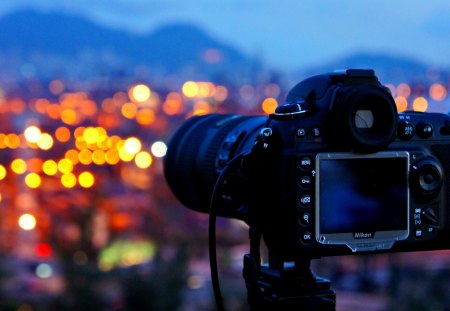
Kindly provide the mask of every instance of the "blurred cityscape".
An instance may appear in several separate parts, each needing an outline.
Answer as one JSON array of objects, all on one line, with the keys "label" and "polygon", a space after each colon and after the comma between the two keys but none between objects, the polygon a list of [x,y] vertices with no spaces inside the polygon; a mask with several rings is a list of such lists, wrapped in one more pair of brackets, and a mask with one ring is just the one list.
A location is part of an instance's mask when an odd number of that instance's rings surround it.
[{"label": "blurred cityscape", "polygon": [[[53,69],[52,77],[38,74],[45,68],[46,58],[32,56],[25,61],[7,58],[9,51],[3,53],[1,63],[6,68],[0,78],[0,310],[212,310],[214,303],[210,284],[207,237],[208,216],[187,210],[173,197],[164,180],[162,166],[168,140],[176,128],[186,119],[194,115],[213,113],[230,113],[269,115],[283,102],[287,92],[302,74],[288,76],[268,69],[257,62],[251,62],[232,73],[221,69],[222,46],[204,49],[200,57],[204,65],[214,67],[207,75],[195,66],[179,74],[162,71],[153,73],[141,66],[120,70],[95,71],[88,62],[70,63],[70,69],[79,66],[90,72],[69,76],[64,66],[58,74],[59,59],[48,60]],[[337,292],[338,310],[450,310],[450,253],[446,251],[422,253],[322,258],[313,264],[313,270],[321,276],[330,278]],[[380,65],[380,71],[386,73],[383,82],[393,93],[399,112],[409,110],[447,113],[450,109],[450,79],[443,69],[426,67],[421,75],[403,71],[389,72]],[[248,250],[247,227],[239,221],[220,219],[218,225],[218,248],[223,290],[228,310],[247,310],[245,285],[241,275],[242,257]]]}]

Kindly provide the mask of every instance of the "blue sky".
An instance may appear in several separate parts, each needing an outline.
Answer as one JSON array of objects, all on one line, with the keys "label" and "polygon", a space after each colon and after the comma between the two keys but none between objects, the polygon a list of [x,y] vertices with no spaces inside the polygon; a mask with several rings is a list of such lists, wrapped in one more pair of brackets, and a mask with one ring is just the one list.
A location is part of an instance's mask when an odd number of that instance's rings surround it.
[{"label": "blue sky", "polygon": [[224,0],[220,1],[204,0],[89,0],[67,1],[41,0],[2,0],[0,4],[0,16],[19,8],[34,8],[46,11],[63,11],[85,16],[104,26],[123,29],[133,32],[144,33],[152,31],[161,25],[176,22],[188,22],[196,24],[221,40],[229,43],[251,55],[259,56],[270,65],[284,70],[310,65],[316,65],[353,52],[365,51],[394,53],[418,59],[432,64],[450,66],[450,1],[446,0],[413,1],[399,0],[380,0],[376,1],[352,0],[343,1],[333,0],[281,0],[275,1],[259,0]]}]

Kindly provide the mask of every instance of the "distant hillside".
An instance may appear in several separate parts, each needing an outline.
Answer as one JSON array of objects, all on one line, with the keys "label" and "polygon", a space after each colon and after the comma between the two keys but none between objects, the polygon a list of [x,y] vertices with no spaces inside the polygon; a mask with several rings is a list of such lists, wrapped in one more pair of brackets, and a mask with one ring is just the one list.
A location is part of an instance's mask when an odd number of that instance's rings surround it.
[{"label": "distant hillside", "polygon": [[382,82],[398,83],[407,81],[408,82],[431,80],[439,80],[446,81],[449,77],[449,72],[444,69],[431,68],[424,63],[410,58],[398,55],[393,55],[378,53],[368,53],[362,52],[335,59],[326,63],[325,64],[299,71],[299,75],[304,76],[308,76],[314,74],[323,73],[346,68],[367,68],[374,69],[377,75]]},{"label": "distant hillside", "polygon": [[11,74],[23,63],[33,65],[34,74],[41,76],[60,74],[67,74],[77,76],[88,76],[98,71],[112,71],[116,70],[125,71],[143,67],[154,73],[163,74],[170,74],[188,72],[195,76],[209,74],[219,71],[244,70],[253,63],[250,59],[231,46],[220,42],[193,25],[186,24],[170,25],[159,29],[152,33],[140,36],[122,31],[103,28],[83,18],[59,13],[44,13],[33,11],[20,11],[3,17],[0,21],[0,63]]}]

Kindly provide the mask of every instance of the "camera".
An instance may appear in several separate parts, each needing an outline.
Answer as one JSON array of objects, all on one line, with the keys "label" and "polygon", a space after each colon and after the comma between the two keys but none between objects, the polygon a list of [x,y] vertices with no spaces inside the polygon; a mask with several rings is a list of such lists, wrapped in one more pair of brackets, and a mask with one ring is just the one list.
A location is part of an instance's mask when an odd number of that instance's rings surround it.
[{"label": "camera", "polygon": [[269,116],[254,116],[213,114],[189,118],[174,134],[169,144],[164,169],[167,181],[174,193],[183,204],[193,210],[208,213],[215,184],[232,160],[238,158],[237,164],[226,170],[223,183],[217,186],[220,192],[217,209],[218,215],[242,220],[260,231],[269,250],[283,258],[318,257],[370,252],[388,252],[450,249],[450,117],[446,114],[410,112],[398,113],[395,102],[389,90],[380,83],[373,70],[349,69],[308,78],[291,89],[284,104]]}]

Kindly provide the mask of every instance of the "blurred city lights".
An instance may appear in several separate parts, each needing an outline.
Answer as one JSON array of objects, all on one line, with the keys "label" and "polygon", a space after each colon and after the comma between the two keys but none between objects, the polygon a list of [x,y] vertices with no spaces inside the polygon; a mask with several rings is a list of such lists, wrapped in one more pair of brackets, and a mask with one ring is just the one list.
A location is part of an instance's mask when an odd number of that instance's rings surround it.
[{"label": "blurred city lights", "polygon": [[38,257],[50,257],[52,254],[52,247],[47,243],[38,243],[35,248],[35,252]]},{"label": "blurred city lights", "polygon": [[166,154],[167,150],[167,146],[164,142],[160,141],[155,141],[151,146],[151,151],[154,156],[158,158],[164,157]]},{"label": "blurred city lights", "polygon": [[30,126],[25,129],[24,133],[26,140],[32,143],[36,143],[40,140],[41,136],[41,130],[36,126]]},{"label": "blurred city lights", "polygon": [[267,114],[273,114],[278,106],[278,103],[275,98],[269,97],[270,98],[266,98],[262,103],[262,110]]},{"label": "blurred city lights", "polygon": [[53,160],[47,160],[43,163],[42,168],[43,172],[48,175],[51,176],[56,175],[58,171],[58,167],[57,163]]},{"label": "blurred city lights", "polygon": [[36,218],[31,214],[27,213],[20,215],[18,222],[19,226],[24,230],[28,230],[26,231],[33,230],[36,226]]},{"label": "blurred city lights", "polygon": [[53,271],[52,267],[48,264],[44,263],[40,263],[42,264],[37,265],[35,272],[37,277],[44,279],[49,278],[53,275]]},{"label": "blurred city lights", "polygon": [[11,168],[14,173],[19,174],[23,174],[25,173],[27,169],[27,165],[25,161],[24,160],[19,158],[20,159],[16,159],[11,162]]},{"label": "blurred city lights", "polygon": [[143,84],[139,84],[132,87],[129,92],[129,97],[134,101],[139,102],[143,102],[147,101],[150,97],[151,95],[151,91],[149,87]]},{"label": "blurred city lights", "polygon": [[408,105],[408,101],[407,100],[404,96],[399,96],[395,98],[395,102],[397,107],[397,111],[399,112],[403,112],[407,110]]},{"label": "blurred city lights", "polygon": [[39,142],[38,140],[37,145],[43,150],[47,150],[51,149],[54,143],[54,141],[51,135],[47,133],[43,133],[40,137]]},{"label": "blurred city lights", "polygon": [[413,107],[414,111],[420,112],[424,112],[427,110],[428,106],[428,101],[423,97],[417,97],[413,102]]},{"label": "blurred city lights", "polygon": [[152,158],[150,154],[147,152],[144,151],[140,152],[136,155],[135,160],[136,166],[143,169],[150,167],[150,166],[152,163]]},{"label": "blurred city lights", "polygon": [[184,83],[182,87],[182,91],[185,96],[189,98],[192,98],[198,95],[199,89],[198,85],[193,81],[188,81]]},{"label": "blurred city lights", "polygon": [[62,175],[60,181],[61,179],[61,184],[66,188],[72,188],[76,185],[77,181],[77,179],[75,175],[71,173],[66,173]]},{"label": "blurred city lights", "polygon": [[7,173],[6,168],[2,165],[0,165],[0,180],[2,180],[6,177]]},{"label": "blurred city lights", "polygon": [[80,174],[78,178],[78,181],[81,187],[85,188],[89,188],[93,186],[95,181],[95,179],[92,173],[85,171]]},{"label": "blurred city lights", "polygon": [[439,83],[435,83],[430,87],[429,92],[429,94],[432,99],[436,101],[443,101],[447,96],[447,92],[446,87]]},{"label": "blurred city lights", "polygon": [[142,144],[138,138],[134,137],[130,137],[125,141],[124,148],[128,153],[134,155],[138,153],[141,149],[142,148]]},{"label": "blurred city lights", "polygon": [[26,185],[31,188],[38,188],[41,184],[41,178],[39,174],[35,173],[30,173],[26,175],[25,180]]},{"label": "blurred city lights", "polygon": [[398,96],[402,96],[406,98],[408,98],[411,94],[411,87],[406,83],[402,83],[398,85],[396,91]]}]

